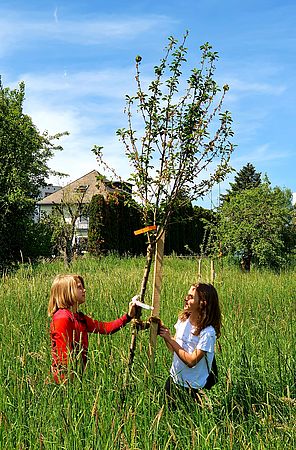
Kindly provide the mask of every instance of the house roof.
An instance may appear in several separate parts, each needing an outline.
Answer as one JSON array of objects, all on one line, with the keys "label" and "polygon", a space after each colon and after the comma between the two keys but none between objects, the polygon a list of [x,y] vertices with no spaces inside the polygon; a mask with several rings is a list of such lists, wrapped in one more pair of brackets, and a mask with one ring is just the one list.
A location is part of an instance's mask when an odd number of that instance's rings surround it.
[{"label": "house roof", "polygon": [[74,201],[75,195],[83,196],[82,203],[89,203],[94,195],[99,194],[105,194],[108,192],[114,192],[114,189],[109,184],[108,180],[102,181],[98,180],[99,172],[94,170],[74,181],[57,191],[49,195],[41,200],[37,202],[37,205],[45,205],[58,204],[63,201],[67,201],[72,198]]}]

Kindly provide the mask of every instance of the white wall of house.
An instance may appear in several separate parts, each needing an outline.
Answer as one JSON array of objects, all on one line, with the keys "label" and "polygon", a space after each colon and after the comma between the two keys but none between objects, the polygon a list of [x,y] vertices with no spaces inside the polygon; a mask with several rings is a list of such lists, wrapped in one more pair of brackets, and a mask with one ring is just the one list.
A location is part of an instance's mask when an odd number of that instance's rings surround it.
[{"label": "white wall of house", "polygon": [[[85,216],[81,216],[76,220],[75,227],[75,234],[74,238],[81,238],[79,237],[87,238],[88,234],[89,222],[89,218]],[[54,207],[54,205],[49,205],[45,204],[47,205],[40,205],[39,208],[39,218],[46,215],[50,215]],[[67,216],[67,211],[65,208],[65,220],[67,223],[71,223],[71,218],[69,213]]]},{"label": "white wall of house", "polygon": [[[53,193],[56,192],[62,188],[61,186],[55,186],[51,184],[50,184],[40,188],[40,189],[38,197],[38,200],[44,199],[44,198]],[[34,221],[39,221],[41,217],[41,209],[40,205],[37,205],[35,209],[34,216]]]}]

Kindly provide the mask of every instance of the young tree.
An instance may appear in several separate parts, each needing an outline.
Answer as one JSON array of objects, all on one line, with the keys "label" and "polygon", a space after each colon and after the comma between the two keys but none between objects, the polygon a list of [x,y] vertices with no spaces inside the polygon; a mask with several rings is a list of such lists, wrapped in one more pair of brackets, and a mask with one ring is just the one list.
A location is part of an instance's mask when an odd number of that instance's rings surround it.
[{"label": "young tree", "polygon": [[218,235],[224,254],[228,254],[240,258],[241,265],[244,270],[250,271],[251,263],[255,261],[259,266],[280,267],[286,260],[287,255],[292,249],[295,244],[295,225],[293,225],[293,217],[295,217],[295,211],[292,205],[292,193],[288,190],[282,190],[278,187],[272,189],[267,179],[257,187],[240,191],[230,196],[228,201],[223,203],[220,209],[218,228]]},{"label": "young tree", "polygon": [[227,190],[226,194],[221,195],[221,201],[229,201],[230,196],[234,194],[243,190],[250,189],[257,187],[261,184],[261,173],[256,171],[255,167],[251,163],[247,163],[237,174],[234,179],[234,183],[230,183],[231,188]]},{"label": "young tree", "polygon": [[86,190],[80,190],[74,191],[64,188],[60,203],[55,203],[52,213],[47,218],[50,222],[53,232],[52,239],[56,250],[63,255],[64,262],[65,266],[69,266],[73,258],[75,246],[75,236],[77,220],[82,216],[88,216],[88,212],[89,204],[84,202]]},{"label": "young tree", "polygon": [[60,147],[53,144],[54,140],[66,133],[49,136],[47,132],[40,134],[29,116],[23,113],[23,106],[25,95],[25,84],[20,82],[19,89],[12,90],[3,87],[0,79],[0,190],[1,194],[0,201],[0,267],[4,267],[9,261],[20,259],[26,236],[26,227],[32,220],[36,200],[41,186],[45,184],[45,180],[51,172],[48,166],[48,161]]},{"label": "young tree", "polygon": [[[209,43],[202,45],[200,67],[192,69],[185,84],[182,78],[187,53],[186,42],[189,33],[186,33],[181,44],[171,36],[159,65],[154,68],[155,78],[147,87],[142,80],[140,72],[141,56],[136,57],[136,77],[137,90],[134,96],[126,95],[127,128],[119,129],[117,133],[125,148],[125,152],[132,168],[131,181],[135,187],[135,193],[139,200],[144,226],[157,225],[156,231],[147,234],[147,244],[146,263],[141,285],[140,297],[143,302],[156,245],[160,246],[155,259],[153,297],[154,315],[158,315],[161,278],[161,262],[163,253],[164,233],[168,226],[175,205],[182,193],[186,199],[192,201],[202,196],[217,182],[223,180],[230,170],[229,161],[233,148],[231,141],[233,134],[231,127],[232,120],[229,111],[222,111],[223,100],[229,87],[224,84],[222,91],[214,79],[215,67],[218,56]],[[156,338],[156,326],[153,325],[150,337],[150,360],[152,364]],[[129,366],[132,364],[136,332],[134,326],[131,347]],[[101,147],[96,146],[94,150],[100,163],[104,164]],[[134,126],[140,118],[142,125],[137,133]],[[179,91],[184,88],[183,94]]]},{"label": "young tree", "polygon": [[[147,257],[141,288],[141,296],[144,300],[147,281],[156,244],[168,226],[171,214],[182,193],[188,202],[203,196],[216,182],[221,181],[230,172],[229,159],[234,147],[231,141],[233,134],[231,127],[232,120],[230,113],[222,110],[223,99],[229,88],[226,84],[221,90],[214,79],[215,67],[218,56],[209,43],[202,45],[200,67],[192,69],[186,83],[182,80],[183,67],[186,62],[187,49],[185,46],[188,35],[186,32],[182,44],[170,36],[162,61],[154,68],[155,78],[145,89],[140,72],[141,56],[136,57],[136,78],[137,90],[135,95],[126,97],[127,128],[119,129],[117,133],[125,148],[126,155],[132,168],[131,181],[135,187],[135,194],[139,201],[144,226],[153,224],[158,226],[156,232],[148,234]],[[96,146],[93,150],[97,156],[99,163],[108,167],[103,160],[102,147]],[[142,126],[137,133],[133,123],[141,119]],[[183,95],[179,92],[184,88]]]}]

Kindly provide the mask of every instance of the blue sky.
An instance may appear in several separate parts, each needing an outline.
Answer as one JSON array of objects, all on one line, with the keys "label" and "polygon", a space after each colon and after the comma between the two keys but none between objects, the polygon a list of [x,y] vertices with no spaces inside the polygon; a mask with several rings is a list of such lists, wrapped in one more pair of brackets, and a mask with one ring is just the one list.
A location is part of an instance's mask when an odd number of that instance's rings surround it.
[{"label": "blue sky", "polygon": [[[198,48],[206,41],[210,42],[220,58],[217,64],[216,78],[220,85],[227,83],[230,87],[224,107],[231,111],[233,118],[234,142],[237,146],[232,157],[232,166],[238,170],[249,161],[260,171],[267,174],[272,184],[296,191],[295,165],[296,161],[295,139],[296,99],[295,81],[296,51],[296,1],[248,0],[244,2],[232,0],[160,0],[156,2],[136,0],[120,1],[79,0],[65,1],[2,1],[0,5],[0,72],[4,86],[15,88],[22,79],[26,85],[25,109],[41,132],[45,130],[54,133],[67,130],[71,135],[62,139],[63,150],[50,161],[51,168],[70,174],[61,184],[69,182],[94,169],[99,169],[91,148],[95,144],[104,146],[105,158],[124,179],[130,174],[123,146],[117,139],[116,130],[127,125],[123,111],[126,93],[135,93],[134,59],[139,53],[142,57],[142,74],[149,80],[153,75],[153,68],[163,55],[163,49],[170,34],[181,40],[185,31],[189,29],[188,54],[191,68],[198,65],[200,53]],[[219,186],[220,193],[224,192],[233,176]],[[209,208],[210,195],[198,204]],[[215,207],[218,189],[211,196]],[[58,183],[54,177],[51,182]]]}]

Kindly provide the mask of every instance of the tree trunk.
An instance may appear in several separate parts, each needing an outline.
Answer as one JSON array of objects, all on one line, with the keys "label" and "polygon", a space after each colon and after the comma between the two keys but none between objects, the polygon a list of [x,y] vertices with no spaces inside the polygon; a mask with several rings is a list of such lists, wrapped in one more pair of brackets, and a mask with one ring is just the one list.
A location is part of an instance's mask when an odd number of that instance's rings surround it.
[{"label": "tree trunk", "polygon": [[[155,242],[150,242],[147,248],[146,259],[146,263],[142,280],[140,296],[140,301],[144,302],[145,293],[150,272],[152,263],[155,246]],[[131,340],[129,357],[128,366],[129,370],[131,369],[133,362],[135,353],[137,333],[138,333],[138,325],[137,321],[139,321],[141,317],[141,307],[136,307],[136,314],[134,319],[132,323],[132,336]]]},{"label": "tree trunk", "polygon": [[144,270],[144,272],[141,285],[140,299],[143,303],[144,300],[147,284],[149,277],[150,272],[154,253],[155,247],[156,246],[155,242],[150,242],[148,245],[146,255],[146,264]]},{"label": "tree trunk", "polygon": [[244,253],[242,257],[241,263],[241,267],[244,272],[250,272],[251,264],[251,260],[252,256],[251,252],[247,252],[249,253]]},{"label": "tree trunk", "polygon": [[67,239],[65,246],[63,250],[64,258],[64,263],[65,267],[69,267],[72,261],[73,255],[72,242],[68,240]]}]

